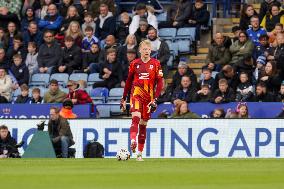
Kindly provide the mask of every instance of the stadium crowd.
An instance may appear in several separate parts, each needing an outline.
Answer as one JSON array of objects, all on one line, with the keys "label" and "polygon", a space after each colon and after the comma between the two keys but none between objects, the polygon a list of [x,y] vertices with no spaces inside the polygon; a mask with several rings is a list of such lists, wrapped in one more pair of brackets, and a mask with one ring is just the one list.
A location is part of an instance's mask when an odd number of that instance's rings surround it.
[{"label": "stadium crowd", "polygon": [[[72,80],[67,83],[68,93],[63,92],[58,81],[52,79],[49,83],[49,90],[42,96],[39,88],[28,89],[32,75],[39,73],[53,74],[58,73],[88,73],[98,73],[101,80],[93,84],[92,88],[103,87],[110,89],[118,87],[124,87],[128,72],[128,67],[132,60],[139,57],[138,46],[141,41],[145,39],[150,40],[153,48],[152,57],[157,58],[161,63],[165,78],[169,77],[168,63],[171,52],[167,41],[159,37],[159,28],[168,28],[196,27],[197,48],[200,44],[201,28],[208,25],[210,18],[210,14],[205,3],[201,0],[197,0],[193,3],[187,0],[175,0],[169,7],[166,21],[158,22],[155,11],[152,7],[138,2],[133,9],[133,14],[121,11],[113,0],[80,0],[75,3],[71,0],[62,0],[62,2],[50,0],[6,0],[0,2],[0,103],[60,103],[69,98],[73,104],[79,104],[92,103],[92,99],[85,89],[84,80],[80,84]],[[173,76],[171,84],[166,83],[162,94],[158,99],[158,103],[171,102],[177,107],[174,117],[181,116],[191,111],[184,107],[190,102],[211,102],[217,104],[231,102],[284,102],[284,35],[283,31],[284,17],[283,3],[273,0],[264,0],[261,4],[259,15],[250,4],[244,5],[241,12],[240,25],[232,28],[235,37],[231,39],[218,32],[214,35],[214,39],[210,46],[206,65],[202,69],[202,75],[198,79],[186,60],[180,59],[178,63],[177,70]],[[12,99],[12,94],[16,89],[21,89],[21,93],[16,99]],[[215,110],[212,115],[225,115],[221,110]],[[238,110],[246,105],[241,103]],[[244,117],[240,112],[237,117]],[[197,116],[190,113],[189,117]]]}]

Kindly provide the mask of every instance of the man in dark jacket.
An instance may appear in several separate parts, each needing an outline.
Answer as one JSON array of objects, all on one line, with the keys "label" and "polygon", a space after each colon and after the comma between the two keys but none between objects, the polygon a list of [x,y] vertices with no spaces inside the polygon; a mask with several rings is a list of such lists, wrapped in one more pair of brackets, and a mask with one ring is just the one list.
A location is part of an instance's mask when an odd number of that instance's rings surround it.
[{"label": "man in dark jacket", "polygon": [[148,39],[150,40],[152,47],[151,57],[155,58],[159,60],[163,71],[164,77],[166,78],[168,74],[168,70],[167,63],[170,57],[170,51],[168,45],[164,40],[160,39],[157,35],[157,31],[154,27],[150,27],[148,31]]},{"label": "man in dark jacket", "polygon": [[181,80],[181,84],[174,90],[172,97],[172,101],[175,105],[181,101],[189,102],[193,102],[196,91],[196,88],[191,85],[191,81],[189,76],[183,76]]},{"label": "man in dark jacket", "polygon": [[20,23],[20,22],[17,15],[14,13],[9,12],[8,8],[6,7],[0,7],[0,27],[5,28],[3,29],[7,29],[8,23],[12,22],[16,24],[19,29]]},{"label": "man in dark jacket", "polygon": [[228,83],[226,79],[220,79],[218,83],[219,87],[213,94],[211,101],[212,103],[216,103],[218,104],[222,103],[226,103],[235,101],[235,96],[234,92],[230,87],[229,89]]},{"label": "man in dark jacket", "polygon": [[183,27],[186,24],[191,13],[192,6],[190,1],[186,0],[175,0],[171,5],[168,11],[167,12],[167,21],[166,21],[159,23],[159,28],[179,27]]},{"label": "man in dark jacket", "polygon": [[60,65],[61,65],[62,59],[62,51],[61,47],[54,39],[54,35],[52,31],[46,31],[44,34],[44,39],[45,43],[40,46],[38,55],[37,60],[40,73],[52,73],[53,70],[55,66]]},{"label": "man in dark jacket", "polygon": [[269,10],[271,6],[275,4],[276,5],[279,7],[281,7],[281,3],[276,0],[264,0],[261,4],[260,10],[259,13],[259,17],[261,21],[265,15],[266,15]]},{"label": "man in dark jacket", "polygon": [[25,48],[23,43],[23,39],[21,35],[16,35],[15,37],[14,35],[13,42],[13,46],[10,47],[7,51],[6,55],[9,60],[10,61],[11,61],[14,55],[17,54],[21,55],[21,56],[23,60],[24,61],[25,61],[27,54],[27,48]]},{"label": "man in dark jacket", "polygon": [[281,70],[280,71],[280,76],[283,81],[284,79],[284,35],[283,33],[279,33],[277,36],[277,42],[278,46],[277,46],[274,54],[274,58],[277,64],[277,69]]},{"label": "man in dark jacket", "polygon": [[43,42],[43,36],[42,32],[38,30],[38,26],[37,26],[36,22],[32,22],[34,21],[30,22],[28,28],[27,27],[27,31],[24,32],[23,35],[24,42],[24,46],[27,47],[29,42],[35,42],[37,46],[38,49]]},{"label": "man in dark jacket", "polygon": [[271,92],[270,94],[267,90],[267,87],[265,83],[263,82],[261,82],[256,85],[256,93],[254,97],[254,102],[274,102],[276,101],[275,97]]},{"label": "man in dark jacket", "polygon": [[116,26],[116,22],[115,18],[112,13],[111,11],[110,13],[108,6],[105,4],[101,4],[100,7],[100,13],[99,17],[96,22],[96,32],[95,36],[97,36],[100,40],[104,40],[108,35],[113,35],[115,34]]},{"label": "man in dark jacket", "polygon": [[33,22],[38,23],[39,22],[39,18],[37,17],[36,16],[34,11],[32,7],[28,7],[26,10],[25,14],[21,21],[21,31],[23,32],[27,31],[28,27],[30,22]]},{"label": "man in dark jacket", "polygon": [[237,86],[239,82],[239,78],[236,72],[231,65],[227,65],[223,67],[221,72],[218,73],[215,78],[216,83],[218,83],[220,79],[226,79],[228,83],[229,86],[234,90],[236,90]]},{"label": "man in dark jacket", "polygon": [[74,44],[74,40],[73,37],[69,36],[66,36],[65,39],[65,46],[63,50],[63,58],[61,64],[60,63],[57,69],[57,72],[61,73],[65,73],[72,74],[73,70],[80,69],[82,65],[82,59],[81,48]]},{"label": "man in dark jacket", "polygon": [[9,131],[7,126],[3,125],[1,125],[0,128],[0,158],[15,157],[19,157],[19,153],[16,147],[16,141],[11,135]]},{"label": "man in dark jacket", "polygon": [[7,58],[5,52],[6,51],[2,48],[0,48],[0,67],[6,69],[4,70],[8,70],[10,67],[10,62]]},{"label": "man in dark jacket", "polygon": [[63,118],[59,115],[60,109],[56,107],[52,107],[51,109],[50,107],[50,119],[48,123],[48,131],[53,144],[55,147],[55,148],[59,146],[61,147],[61,154],[63,158],[67,158],[68,156],[68,148],[75,143],[73,140],[73,136],[70,127],[69,122],[64,118]]}]

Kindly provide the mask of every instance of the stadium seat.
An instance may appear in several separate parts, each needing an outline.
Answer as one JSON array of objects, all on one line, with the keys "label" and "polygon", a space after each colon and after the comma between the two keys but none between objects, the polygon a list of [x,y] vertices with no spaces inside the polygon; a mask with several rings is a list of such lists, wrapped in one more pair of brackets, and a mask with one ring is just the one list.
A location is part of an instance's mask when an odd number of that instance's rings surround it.
[{"label": "stadium seat", "polygon": [[12,101],[13,103],[16,99],[18,95],[19,96],[21,93],[21,92],[20,88],[19,88],[15,90],[12,95]]},{"label": "stadium seat", "polygon": [[173,42],[169,40],[166,40],[167,43],[169,47],[169,49],[171,53],[174,57],[178,55],[178,43],[177,42]]},{"label": "stadium seat", "polygon": [[186,53],[190,53],[190,44],[191,44],[190,40],[184,39],[185,40],[180,40],[176,43],[178,43],[178,49],[179,53],[183,53],[181,54]]},{"label": "stadium seat", "polygon": [[95,82],[102,81],[103,81],[103,80],[99,78],[99,73],[93,73],[89,75],[88,78],[88,83],[87,81],[88,85],[88,86],[92,86]]},{"label": "stadium seat", "polygon": [[77,81],[82,80],[87,81],[88,79],[88,74],[84,73],[72,73],[69,78],[69,80],[72,80]]},{"label": "stadium seat", "polygon": [[160,37],[167,40],[174,40],[176,36],[176,28],[161,28],[158,33],[159,37]]},{"label": "stadium seat", "polygon": [[158,14],[157,17],[157,21],[160,22],[168,20],[167,19],[167,12],[163,12],[165,13]]},{"label": "stadium seat", "polygon": [[60,87],[60,91],[61,89],[64,93],[68,94],[69,93],[69,89],[68,88]]},{"label": "stadium seat", "polygon": [[63,85],[61,86],[65,87],[68,81],[69,75],[66,73],[54,73],[56,74],[52,74],[50,78],[50,80],[54,79],[58,81],[60,85]]},{"label": "stadium seat", "polygon": [[40,74],[36,74],[32,75],[31,81],[30,81],[29,85],[32,86],[42,86],[46,87],[48,85],[49,81],[50,75],[45,73],[38,73]]},{"label": "stadium seat", "polygon": [[94,104],[99,103],[105,103],[108,96],[108,92],[109,92],[107,88],[99,87],[98,88],[92,89],[90,92],[90,96],[92,99],[94,103]]},{"label": "stadium seat", "polygon": [[98,105],[97,104],[96,109],[98,112],[98,118],[107,118],[111,117],[110,112],[110,106],[106,105]]},{"label": "stadium seat", "polygon": [[191,41],[195,41],[196,32],[196,28],[194,27],[188,27],[184,28],[179,28],[177,31],[176,39],[178,40],[183,39],[190,39]]},{"label": "stadium seat", "polygon": [[174,59],[173,55],[171,55],[167,63],[167,66],[171,68],[172,66],[173,68],[173,63]]},{"label": "stadium seat", "polygon": [[[125,89],[121,88],[114,88],[109,91],[109,96],[107,100],[107,103],[110,104],[115,104],[113,105],[111,105],[110,108],[111,115],[119,115],[121,114],[120,105],[119,106],[121,98],[123,94],[123,90]],[[115,105],[116,103],[118,105]]]}]

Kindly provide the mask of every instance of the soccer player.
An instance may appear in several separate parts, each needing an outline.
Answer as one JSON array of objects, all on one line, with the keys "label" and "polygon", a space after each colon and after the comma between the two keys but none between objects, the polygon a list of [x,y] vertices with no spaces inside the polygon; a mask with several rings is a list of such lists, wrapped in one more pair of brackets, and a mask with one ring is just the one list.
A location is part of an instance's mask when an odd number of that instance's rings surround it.
[{"label": "soccer player", "polygon": [[155,112],[157,105],[156,100],[160,95],[161,91],[163,87],[163,73],[159,61],[151,57],[151,44],[149,40],[145,40],[140,43],[139,47],[139,51],[141,55],[141,58],[133,60],[129,67],[129,72],[127,80],[125,86],[123,96],[121,100],[121,107],[123,111],[126,109],[126,98],[130,91],[130,101],[132,117],[132,123],[130,128],[131,150],[135,154],[137,145],[136,137],[139,129],[138,142],[138,146],[137,161],[143,161],[142,156],[142,152],[144,147],[146,136],[146,129],[147,123],[150,118],[151,113]]}]

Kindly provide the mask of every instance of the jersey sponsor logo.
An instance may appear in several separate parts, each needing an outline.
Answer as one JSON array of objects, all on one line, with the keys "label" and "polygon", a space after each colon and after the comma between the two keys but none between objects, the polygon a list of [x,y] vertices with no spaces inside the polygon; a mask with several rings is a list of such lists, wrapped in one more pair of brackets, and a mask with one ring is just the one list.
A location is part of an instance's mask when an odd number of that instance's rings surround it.
[{"label": "jersey sponsor logo", "polygon": [[140,73],[139,75],[139,79],[144,80],[148,80],[149,79],[149,75],[151,74],[148,73]]}]

